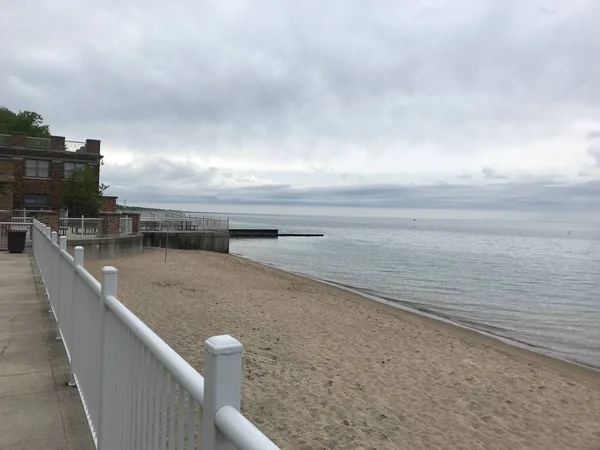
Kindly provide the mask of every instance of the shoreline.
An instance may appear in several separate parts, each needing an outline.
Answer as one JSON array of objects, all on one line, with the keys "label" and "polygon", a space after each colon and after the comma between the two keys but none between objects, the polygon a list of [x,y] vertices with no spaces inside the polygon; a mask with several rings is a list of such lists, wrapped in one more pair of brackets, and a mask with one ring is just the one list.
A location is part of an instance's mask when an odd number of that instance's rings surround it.
[{"label": "shoreline", "polygon": [[450,318],[437,315],[435,313],[412,308],[403,304],[399,301],[395,302],[378,296],[365,293],[357,289],[331,281],[314,277],[276,266],[263,261],[258,261],[237,253],[229,253],[232,257],[273,270],[308,281],[325,285],[359,297],[363,299],[391,309],[391,311],[405,313],[423,320],[429,325],[439,325],[452,332],[464,332],[475,338],[480,338],[491,345],[497,345],[505,350],[514,352],[537,363],[550,364],[567,371],[574,371],[586,377],[591,377],[592,381],[600,383],[600,368],[575,361],[561,358],[536,349],[533,345],[496,334],[454,321]]}]

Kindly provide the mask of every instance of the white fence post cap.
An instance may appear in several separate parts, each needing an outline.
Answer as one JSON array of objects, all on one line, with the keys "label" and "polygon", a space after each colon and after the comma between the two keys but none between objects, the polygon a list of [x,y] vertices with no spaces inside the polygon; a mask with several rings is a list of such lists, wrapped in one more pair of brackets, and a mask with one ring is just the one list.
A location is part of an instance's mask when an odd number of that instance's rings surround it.
[{"label": "white fence post cap", "polygon": [[220,335],[211,337],[205,341],[204,346],[206,350],[210,353],[214,355],[225,355],[238,353],[242,353],[243,347],[241,343],[230,335]]},{"label": "white fence post cap", "polygon": [[101,271],[104,274],[115,274],[119,271],[113,266],[104,266]]}]

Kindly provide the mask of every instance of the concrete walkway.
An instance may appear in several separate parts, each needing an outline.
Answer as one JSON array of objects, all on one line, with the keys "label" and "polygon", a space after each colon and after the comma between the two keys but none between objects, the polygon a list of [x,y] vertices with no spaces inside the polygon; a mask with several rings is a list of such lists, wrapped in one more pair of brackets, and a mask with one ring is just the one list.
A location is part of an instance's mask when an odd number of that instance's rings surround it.
[{"label": "concrete walkway", "polygon": [[88,450],[95,449],[77,389],[65,386],[69,376],[68,360],[62,342],[56,340],[56,326],[53,316],[49,313],[42,283],[34,280],[31,260],[29,254],[11,254],[0,251],[0,449],[5,450]]}]

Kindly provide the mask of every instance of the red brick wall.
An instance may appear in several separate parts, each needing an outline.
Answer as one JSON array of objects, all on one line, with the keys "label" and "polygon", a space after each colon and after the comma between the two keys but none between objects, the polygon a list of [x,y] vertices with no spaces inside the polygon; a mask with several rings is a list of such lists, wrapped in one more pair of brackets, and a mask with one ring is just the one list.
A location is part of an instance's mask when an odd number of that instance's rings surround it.
[{"label": "red brick wall", "polygon": [[0,212],[5,211],[12,213],[13,207],[13,198],[12,183],[8,183],[0,182]]},{"label": "red brick wall", "polygon": [[12,215],[13,203],[14,166],[14,165],[12,160],[0,160],[0,221],[8,221]]},{"label": "red brick wall", "polygon": [[100,152],[100,147],[101,141],[99,140],[91,139],[87,139],[86,142],[86,153],[98,154],[99,156]]},{"label": "red brick wall", "polygon": [[114,196],[103,196],[101,199],[101,203],[100,212],[116,212],[117,200],[118,197]]},{"label": "red brick wall", "polygon": [[57,231],[59,224],[59,213],[54,211],[32,211],[31,216],[39,221],[45,225],[50,227],[53,231]]},{"label": "red brick wall", "polygon": [[0,159],[0,177],[10,177],[14,176],[14,163],[12,159]]},{"label": "red brick wall", "polygon": [[65,137],[61,136],[51,136],[51,147],[50,145],[51,150],[65,151]]},{"label": "red brick wall", "polygon": [[[49,196],[49,207],[56,211],[61,207],[62,193],[65,185],[64,174],[64,161],[73,161],[91,163],[95,173],[96,182],[100,182],[100,140],[87,139],[84,153],[65,152],[65,138],[61,136],[50,136],[50,149],[27,148],[27,135],[20,133],[13,133],[9,146],[0,148],[0,155],[10,158],[13,164],[14,182],[11,209],[23,209],[25,195],[32,194]],[[49,178],[43,179],[25,178],[25,159],[45,159],[49,161]]]},{"label": "red brick wall", "polygon": [[12,133],[12,143],[13,147],[26,147],[26,143],[27,135],[22,133]]},{"label": "red brick wall", "polygon": [[[50,178],[46,179],[25,178],[25,158],[20,160],[15,160],[15,184],[13,200],[16,209],[22,209],[24,206],[24,196],[28,194],[47,195],[51,198],[49,207],[54,210],[60,209],[62,201],[62,192],[66,185],[66,181],[64,178],[64,161],[55,160],[49,161],[49,172]],[[97,181],[99,178],[99,165],[94,166]]]},{"label": "red brick wall", "polygon": [[0,182],[0,222],[9,221],[12,216],[12,184]]},{"label": "red brick wall", "polygon": [[105,212],[99,213],[99,217],[102,218],[102,236],[112,236],[119,235],[120,221],[121,213]]}]

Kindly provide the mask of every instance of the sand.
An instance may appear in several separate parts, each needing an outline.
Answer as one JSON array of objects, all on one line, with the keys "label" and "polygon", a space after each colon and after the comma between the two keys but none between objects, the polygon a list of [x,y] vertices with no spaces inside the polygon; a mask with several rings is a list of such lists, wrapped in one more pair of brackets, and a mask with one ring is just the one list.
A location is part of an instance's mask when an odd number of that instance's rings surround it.
[{"label": "sand", "polygon": [[146,250],[134,257],[86,263],[86,267],[97,277],[103,264],[119,268],[119,298],[192,365],[202,372],[203,340],[215,334],[231,334],[244,344],[243,412],[283,449],[600,449],[600,373],[513,347],[477,333],[391,307],[349,292],[230,255],[202,252],[170,251],[167,264],[160,249]]}]

